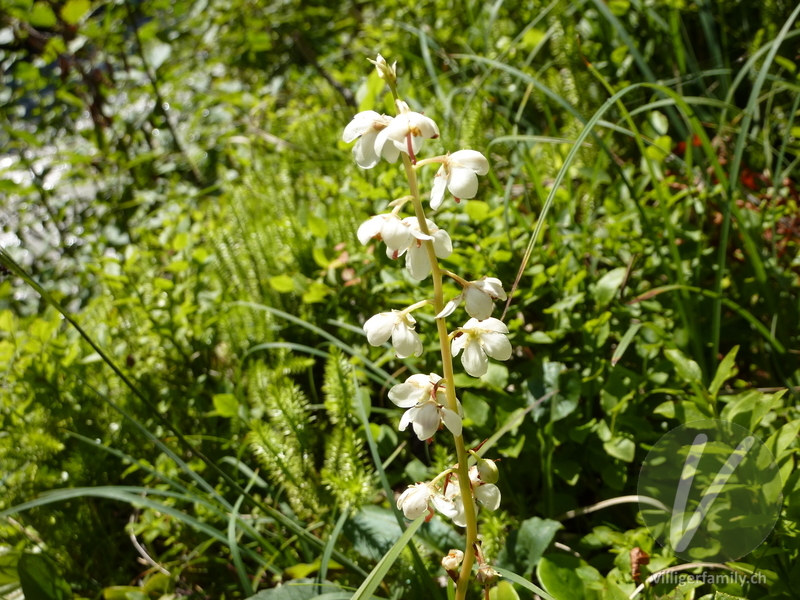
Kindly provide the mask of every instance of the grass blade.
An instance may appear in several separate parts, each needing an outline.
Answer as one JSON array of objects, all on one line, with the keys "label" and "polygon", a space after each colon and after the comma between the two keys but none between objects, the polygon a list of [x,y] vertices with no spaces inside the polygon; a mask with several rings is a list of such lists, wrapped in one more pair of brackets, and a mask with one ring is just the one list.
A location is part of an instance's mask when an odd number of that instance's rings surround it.
[{"label": "grass blade", "polygon": [[382,558],[370,573],[350,600],[364,600],[371,597],[383,580],[383,579],[406,546],[409,545],[414,534],[425,521],[425,516],[423,515],[410,524],[406,530],[392,547]]}]

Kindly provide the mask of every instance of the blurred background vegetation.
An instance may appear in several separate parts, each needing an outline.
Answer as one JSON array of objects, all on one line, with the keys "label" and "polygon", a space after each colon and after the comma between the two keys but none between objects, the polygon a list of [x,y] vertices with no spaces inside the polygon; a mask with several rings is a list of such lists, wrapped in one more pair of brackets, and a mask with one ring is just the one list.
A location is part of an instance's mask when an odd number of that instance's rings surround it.
[{"label": "blurred background vegetation", "polygon": [[[358,110],[393,111],[367,59],[380,52],[399,67],[401,95],[439,123],[443,136],[426,148],[426,155],[468,147],[484,152],[493,166],[477,198],[436,216],[458,247],[448,266],[469,279],[494,274],[509,286],[526,265],[507,315],[516,355],[480,380],[458,380],[473,443],[503,430],[492,451],[501,457],[502,510],[481,518],[485,553],[499,564],[533,577],[557,599],[624,599],[636,588],[629,553],[637,547],[652,555],[644,574],[677,563],[653,542],[630,502],[568,520],[566,511],[635,493],[639,464],[660,435],[683,422],[719,415],[756,431],[777,457],[784,483],[783,517],[764,544],[741,562],[769,574],[767,585],[704,585],[693,591],[649,590],[644,597],[711,597],[719,591],[747,598],[800,598],[800,477],[797,466],[800,282],[798,10],[786,0],[447,2],[174,1],[4,0],[0,16],[0,244],[4,249],[0,296],[0,588],[8,597],[55,598],[245,598],[308,598],[327,588],[307,585],[311,595],[279,596],[278,583],[296,580],[354,588],[401,533],[392,494],[453,462],[447,444],[425,445],[396,430],[400,414],[386,398],[387,379],[438,369],[434,351],[415,363],[368,346],[359,326],[372,314],[418,299],[417,286],[373,246],[362,248],[354,235],[359,224],[405,192],[399,167],[385,164],[366,172],[356,167],[340,132]],[[395,565],[378,593],[389,598],[444,597],[439,559],[459,543],[460,532],[435,518]],[[523,260],[535,224],[545,227],[527,262]],[[55,308],[58,303],[87,334],[94,346]],[[604,106],[611,95],[633,85],[619,100]],[[552,189],[552,210],[538,220]],[[33,579],[51,586],[35,596]],[[582,131],[588,135],[564,165]]]}]

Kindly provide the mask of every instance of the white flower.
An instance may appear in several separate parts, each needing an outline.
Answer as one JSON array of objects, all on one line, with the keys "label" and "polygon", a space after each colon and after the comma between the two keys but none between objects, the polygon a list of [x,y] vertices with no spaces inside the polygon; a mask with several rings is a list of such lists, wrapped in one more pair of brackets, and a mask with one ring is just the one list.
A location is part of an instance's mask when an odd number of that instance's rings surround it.
[{"label": "white flower", "polygon": [[[472,487],[473,495],[478,504],[492,511],[496,510],[499,506],[501,501],[501,494],[499,488],[492,483],[488,483],[482,480],[480,471],[478,465],[473,465],[469,471],[470,482]],[[490,463],[494,465],[494,461],[486,461],[483,459],[479,459],[486,463]]]},{"label": "white flower", "polygon": [[460,330],[461,334],[452,341],[451,349],[454,356],[458,355],[463,348],[462,363],[467,373],[474,377],[481,377],[488,371],[488,362],[487,355],[497,360],[508,360],[512,353],[512,347],[506,336],[508,329],[506,325],[496,318],[490,318],[480,321],[472,317]]},{"label": "white flower", "polygon": [[[376,138],[393,120],[391,116],[381,115],[374,111],[369,110],[357,113],[345,128],[342,139],[347,143],[359,138],[352,150],[357,164],[361,167],[367,169],[374,167],[379,161],[383,148],[376,150]],[[394,149],[388,151],[387,160],[394,162],[399,155],[399,151]]]},{"label": "white flower", "polygon": [[366,244],[373,238],[382,239],[386,244],[388,258],[396,258],[410,247],[415,239],[434,239],[430,236],[426,236],[418,231],[413,232],[408,224],[393,213],[374,215],[360,226],[357,232],[357,237],[362,244]]},{"label": "white flower", "polygon": [[[486,175],[489,170],[489,164],[486,158],[479,152],[472,150],[460,150],[446,156],[435,177],[430,196],[430,207],[435,210],[442,204],[446,187],[453,194],[457,202],[461,199],[467,199],[474,198],[478,190],[478,175]],[[385,130],[389,131],[394,123]]]},{"label": "white flower", "polygon": [[378,346],[388,341],[390,337],[398,358],[405,358],[412,355],[417,356],[422,354],[423,348],[421,340],[414,328],[416,321],[412,316],[401,311],[379,313],[367,320],[363,327],[369,343],[374,346]]},{"label": "white flower", "polygon": [[436,385],[442,380],[437,374],[430,373],[429,375],[417,374],[408,377],[404,383],[393,386],[388,393],[390,400],[398,406],[404,408],[408,408],[425,401],[434,398],[434,389],[436,388],[437,395],[444,392],[442,387]]},{"label": "white flower", "polygon": [[445,570],[450,571],[456,571],[459,567],[463,560],[464,555],[463,552],[457,549],[451,549],[448,554],[442,559],[441,563]]},{"label": "white flower", "polygon": [[397,501],[397,508],[402,511],[407,519],[414,520],[418,518],[429,511],[429,502],[432,495],[432,491],[430,485],[426,483],[411,485],[401,494]]},{"label": "white flower", "polygon": [[[409,225],[412,234],[415,238],[408,250],[406,257],[406,265],[413,279],[422,281],[430,274],[432,269],[427,250],[423,242],[426,237],[421,232],[418,221],[416,217],[408,217],[402,220]],[[452,242],[447,232],[438,228],[431,220],[426,219],[427,226],[433,243],[436,257],[442,259],[448,258],[452,252]]]},{"label": "white flower", "polygon": [[431,438],[438,430],[442,423],[455,435],[461,435],[463,410],[461,404],[457,401],[458,414],[445,406],[447,402],[445,388],[439,384],[441,378],[435,374],[426,375],[418,374],[409,377],[405,383],[393,386],[389,393],[390,400],[400,408],[408,408],[401,419],[399,430],[403,431],[411,424],[419,439],[424,441]]},{"label": "white flower", "polygon": [[495,510],[500,506],[501,500],[501,494],[499,488],[493,484],[485,483],[478,486],[473,489],[473,493],[476,500],[480,505],[491,511]]},{"label": "white flower", "polygon": [[[404,431],[411,423],[418,438],[423,441],[432,438],[442,423],[456,436],[460,436],[462,432],[462,416],[432,399],[410,407],[403,415],[399,425],[399,430]],[[397,404],[404,409],[409,405]]]},{"label": "white flower", "polygon": [[507,299],[500,280],[492,277],[484,277],[480,280],[469,282],[464,286],[462,293],[448,302],[436,318],[446,317],[452,314],[461,301],[465,299],[465,307],[468,314],[478,320],[484,320],[490,317],[494,307],[493,300],[498,299],[503,300]]},{"label": "white flower", "polygon": [[[458,477],[453,475],[447,483],[444,494],[434,494],[432,501],[434,508],[439,512],[452,520],[454,524],[462,527],[466,527],[466,516],[465,509],[458,482]],[[473,500],[473,505],[477,512],[477,507]]]},{"label": "white flower", "polygon": [[[439,128],[433,120],[419,113],[411,111],[405,102],[398,100],[396,102],[398,114],[387,127],[380,132],[374,142],[374,150],[376,154],[385,153],[389,147],[409,154],[409,138],[412,152],[414,156],[420,151],[425,139],[436,139],[439,135]],[[386,160],[391,160],[388,156]]]}]

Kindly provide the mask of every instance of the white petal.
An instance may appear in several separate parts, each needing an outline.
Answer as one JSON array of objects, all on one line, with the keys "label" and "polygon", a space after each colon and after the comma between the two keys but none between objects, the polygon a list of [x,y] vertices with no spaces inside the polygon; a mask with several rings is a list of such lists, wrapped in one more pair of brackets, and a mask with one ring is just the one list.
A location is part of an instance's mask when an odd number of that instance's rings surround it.
[{"label": "white petal", "polygon": [[443,406],[440,410],[442,420],[445,426],[453,435],[458,436],[462,435],[462,419],[457,413]]},{"label": "white petal", "polygon": [[391,388],[388,394],[389,399],[396,405],[401,408],[408,408],[412,407],[421,401],[425,399],[425,390],[419,386],[407,381],[405,383],[396,385]]},{"label": "white petal", "polygon": [[450,517],[456,526],[466,527],[466,521],[465,510],[462,497],[459,495],[454,499],[455,513]]},{"label": "white petal", "polygon": [[463,199],[467,199],[474,198],[477,193],[479,184],[477,175],[471,169],[464,167],[451,167],[451,172],[447,187],[456,198]]},{"label": "white petal", "polygon": [[469,339],[469,335],[463,334],[452,340],[451,347],[451,352],[453,356],[457,356],[464,347]]},{"label": "white petal", "polygon": [[486,319],[490,317],[494,307],[493,299],[488,294],[478,288],[474,285],[468,285],[465,289],[463,293],[465,297],[465,307],[468,314],[473,317],[480,320]]},{"label": "white petal", "polygon": [[418,438],[423,441],[432,438],[438,429],[441,421],[438,404],[430,401],[423,404],[416,409],[413,420],[413,428]]},{"label": "white petal", "polygon": [[366,132],[373,127],[374,121],[381,121],[381,115],[374,111],[368,110],[355,115],[345,128],[342,138],[344,142],[349,143]]},{"label": "white petal", "polygon": [[463,365],[468,374],[474,377],[480,377],[487,373],[488,367],[488,360],[484,352],[479,343],[474,340],[470,340],[466,345],[461,360]]},{"label": "white petal", "polygon": [[411,277],[419,281],[423,280],[431,273],[431,265],[425,248],[421,246],[412,245],[406,256],[406,265],[409,270]]},{"label": "white petal", "polygon": [[451,239],[449,235],[446,231],[440,229],[433,234],[433,242],[436,256],[439,258],[444,259],[448,258],[452,253],[453,248]]},{"label": "white petal", "polygon": [[508,333],[508,328],[503,322],[498,319],[494,318],[490,318],[474,324],[479,328],[488,331],[492,331],[500,333]]},{"label": "white petal", "polygon": [[430,206],[433,210],[437,210],[442,204],[447,186],[448,178],[444,165],[436,172],[430,195]]},{"label": "white petal", "polygon": [[[476,329],[480,329],[481,322],[474,318],[470,318],[461,329],[469,330]],[[489,319],[483,322],[488,322],[493,320],[498,321],[497,319]]]},{"label": "white petal", "polygon": [[423,350],[421,340],[418,335],[413,329],[401,324],[395,327],[392,334],[392,344],[396,352],[398,358],[406,358],[410,356],[420,356]]},{"label": "white petal", "polygon": [[359,167],[366,169],[370,169],[377,165],[380,159],[380,155],[374,151],[374,142],[379,132],[373,129],[366,133],[358,140],[353,149],[354,158]]},{"label": "white petal", "polygon": [[408,114],[399,114],[394,119],[391,124],[387,126],[384,130],[388,139],[400,143],[405,144],[407,135],[410,128],[409,123]]},{"label": "white petal", "polygon": [[398,428],[399,431],[405,431],[410,423],[412,423],[415,413],[417,409],[416,408],[412,408],[406,411],[405,411],[401,418]]},{"label": "white petal", "polygon": [[412,236],[408,227],[402,223],[400,219],[393,215],[385,219],[381,232],[381,236],[388,247],[397,250],[406,249],[412,243]]},{"label": "white petal", "polygon": [[389,162],[395,162],[399,156],[399,152],[394,146],[388,137],[387,131],[391,125],[383,129],[379,132],[375,138],[373,147],[375,154],[382,156]]},{"label": "white petal", "polygon": [[369,219],[360,226],[357,232],[357,236],[360,242],[365,245],[373,238],[377,236],[380,233],[384,223],[383,217],[379,214],[378,216],[374,216]]},{"label": "white petal", "polygon": [[450,154],[450,164],[457,167],[462,166],[470,169],[479,175],[487,175],[489,168],[489,164],[487,159],[479,152],[472,150],[461,150]]},{"label": "white petal", "polygon": [[500,506],[501,500],[501,494],[499,488],[493,484],[483,484],[474,489],[474,494],[476,501],[489,510],[494,511]]},{"label": "white petal", "polygon": [[440,494],[433,494],[431,500],[435,509],[443,515],[451,519],[458,514],[458,510],[456,507],[454,502],[450,499],[446,498]]},{"label": "white petal", "polygon": [[397,504],[397,508],[402,510],[406,518],[413,520],[418,518],[427,512],[431,493],[428,484],[416,484],[408,488],[398,499]]},{"label": "white petal", "polygon": [[437,124],[431,119],[419,113],[409,113],[410,124],[421,133],[421,136],[426,139],[433,139],[439,137],[439,130]]},{"label": "white petal", "polygon": [[382,155],[387,161],[391,163],[395,163],[399,157],[400,151],[395,143],[391,141],[387,141],[384,145],[382,149]]},{"label": "white petal", "polygon": [[448,302],[447,303],[440,313],[435,316],[436,319],[446,317],[452,314],[461,302],[463,294],[457,296]]},{"label": "white petal", "polygon": [[503,290],[502,283],[499,279],[491,277],[485,277],[480,280],[472,282],[474,286],[490,295],[495,299],[506,300],[507,298],[505,291]]},{"label": "white petal", "polygon": [[367,336],[368,342],[374,346],[378,346],[388,341],[391,336],[397,320],[396,312],[390,313],[380,313],[375,315],[365,322],[363,328]]},{"label": "white petal", "polygon": [[510,359],[512,352],[512,347],[507,337],[503,334],[496,332],[487,332],[481,335],[481,342],[485,352],[491,357],[497,360],[504,361]]}]

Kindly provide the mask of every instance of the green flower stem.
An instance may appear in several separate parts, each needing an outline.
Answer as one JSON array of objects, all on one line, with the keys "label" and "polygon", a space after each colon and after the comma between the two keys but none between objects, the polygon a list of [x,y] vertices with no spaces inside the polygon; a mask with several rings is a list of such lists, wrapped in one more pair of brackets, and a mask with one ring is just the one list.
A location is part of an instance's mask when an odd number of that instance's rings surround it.
[{"label": "green flower stem", "polygon": [[[459,486],[464,505],[466,524],[466,545],[456,590],[456,600],[464,600],[469,582],[475,557],[474,548],[477,541],[477,520],[468,471],[468,455],[463,436],[454,436],[458,463],[456,471],[458,475]],[[458,408],[455,390],[453,363],[445,317],[436,319],[443,367],[443,377],[447,383],[445,389],[448,408],[458,413]],[[404,154],[402,156],[414,208],[421,232],[430,235],[418,188],[416,173],[409,157]],[[424,240],[424,244],[431,264],[434,290],[434,307],[437,315],[444,309],[443,282],[443,273],[439,265],[432,240]]]}]

